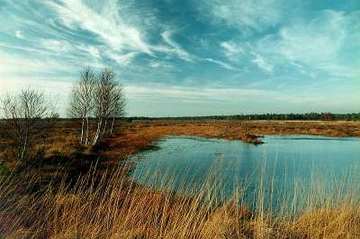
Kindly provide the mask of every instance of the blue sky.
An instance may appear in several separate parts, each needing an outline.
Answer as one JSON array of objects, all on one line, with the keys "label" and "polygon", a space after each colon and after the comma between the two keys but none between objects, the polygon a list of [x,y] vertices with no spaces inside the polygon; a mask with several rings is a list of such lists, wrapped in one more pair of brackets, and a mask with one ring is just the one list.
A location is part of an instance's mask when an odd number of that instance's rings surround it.
[{"label": "blue sky", "polygon": [[46,90],[56,103],[60,112],[65,112],[69,92],[81,69],[86,66],[97,68],[112,67],[124,87],[128,101],[127,110],[129,116],[168,116],[230,114],[276,112],[309,112],[313,111],[360,112],[360,0],[201,0],[99,0],[0,0],[0,95],[30,86]]}]

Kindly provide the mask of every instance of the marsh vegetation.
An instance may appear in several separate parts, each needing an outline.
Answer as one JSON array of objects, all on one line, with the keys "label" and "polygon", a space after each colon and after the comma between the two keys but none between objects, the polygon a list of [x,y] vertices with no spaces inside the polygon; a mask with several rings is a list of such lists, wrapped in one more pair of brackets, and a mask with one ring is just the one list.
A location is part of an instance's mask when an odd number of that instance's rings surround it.
[{"label": "marsh vegetation", "polygon": [[[56,187],[51,183],[47,185],[41,193],[30,193],[26,191],[37,181],[20,182],[15,178],[2,179],[0,186],[0,196],[1,204],[0,211],[1,233],[8,238],[357,238],[359,234],[360,211],[358,199],[354,194],[339,194],[335,197],[329,197],[325,200],[319,200],[318,193],[322,193],[322,184],[313,184],[313,194],[307,198],[307,204],[295,214],[284,214],[274,215],[265,210],[264,203],[270,199],[264,196],[262,187],[257,188],[256,210],[252,211],[248,210],[245,204],[241,204],[242,193],[240,188],[232,197],[225,201],[218,200],[212,190],[217,190],[212,176],[202,185],[200,192],[191,196],[179,195],[171,191],[163,192],[139,186],[128,180],[125,171],[121,168],[112,169],[102,173],[97,179],[95,168],[77,179],[76,183],[72,185],[62,183]],[[302,197],[300,190],[292,204],[283,205],[290,211],[297,211],[296,201]],[[341,182],[337,186],[342,187]]]}]

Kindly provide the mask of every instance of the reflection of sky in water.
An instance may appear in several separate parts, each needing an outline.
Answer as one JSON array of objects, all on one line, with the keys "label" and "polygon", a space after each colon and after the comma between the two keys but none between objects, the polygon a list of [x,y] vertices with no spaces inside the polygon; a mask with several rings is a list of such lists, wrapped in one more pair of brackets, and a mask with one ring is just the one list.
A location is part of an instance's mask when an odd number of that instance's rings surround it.
[{"label": "reflection of sky in water", "polygon": [[318,196],[338,192],[340,184],[345,186],[357,184],[359,178],[357,172],[360,159],[360,138],[333,138],[318,136],[269,136],[264,138],[265,144],[256,146],[236,141],[219,140],[190,137],[169,137],[159,142],[160,150],[142,152],[132,159],[144,159],[138,161],[132,176],[140,183],[158,188],[163,188],[184,192],[196,192],[205,182],[208,187],[216,188],[216,195],[222,199],[230,197],[239,186],[244,192],[244,200],[251,204],[255,202],[256,193],[262,187],[265,194],[271,194],[271,200],[264,203],[274,206],[278,205],[285,200],[294,201],[294,195],[301,193],[304,200],[307,195]]}]

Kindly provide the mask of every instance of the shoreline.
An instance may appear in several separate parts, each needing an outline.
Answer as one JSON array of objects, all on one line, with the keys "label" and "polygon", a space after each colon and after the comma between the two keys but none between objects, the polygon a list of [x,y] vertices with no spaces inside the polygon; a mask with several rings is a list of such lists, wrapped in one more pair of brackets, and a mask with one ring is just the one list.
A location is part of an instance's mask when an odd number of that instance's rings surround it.
[{"label": "shoreline", "polygon": [[136,121],[129,123],[124,123],[119,132],[109,139],[105,140],[105,144],[109,147],[109,151],[103,153],[113,160],[118,159],[120,155],[129,156],[147,148],[153,146],[154,142],[166,136],[196,136],[208,138],[212,138],[232,140],[240,140],[244,142],[256,144],[261,143],[261,138],[265,135],[307,135],[337,137],[360,137],[360,121],[246,121],[232,120],[226,121],[222,120],[200,121],[189,121],[153,120],[151,121]]},{"label": "shoreline", "polygon": [[[263,143],[261,139],[265,135],[317,135],[335,137],[360,137],[360,121],[251,121],[229,120],[202,120],[198,121],[188,120],[184,121],[162,120],[155,120],[147,121],[139,120],[131,122],[122,121],[115,131],[114,135],[106,139],[98,145],[94,147],[89,147],[79,146],[78,141],[78,130],[80,125],[79,121],[71,120],[61,120],[56,123],[54,128],[48,138],[45,146],[43,159],[44,165],[49,167],[54,171],[62,166],[70,167],[72,171],[84,170],[92,164],[97,158],[101,158],[100,162],[103,167],[114,165],[143,150],[155,147],[156,142],[167,136],[194,136],[208,138],[232,140],[240,140],[246,143],[257,144]],[[2,162],[7,168],[12,169],[15,167],[15,162],[11,159]],[[0,152],[5,153],[7,142],[0,140]],[[40,168],[34,169],[34,173],[47,174],[46,170]]]}]

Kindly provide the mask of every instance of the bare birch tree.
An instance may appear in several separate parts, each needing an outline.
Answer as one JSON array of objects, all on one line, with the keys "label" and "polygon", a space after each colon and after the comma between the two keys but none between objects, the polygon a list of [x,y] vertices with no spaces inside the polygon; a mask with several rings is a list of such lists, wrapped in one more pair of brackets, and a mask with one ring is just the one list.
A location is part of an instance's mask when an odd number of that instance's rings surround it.
[{"label": "bare birch tree", "polygon": [[[95,144],[104,137],[112,134],[118,118],[124,116],[125,100],[121,86],[116,79],[114,72],[109,69],[105,69],[98,74],[95,74],[93,70],[87,67],[81,74],[80,80],[76,84],[73,89],[71,98],[70,113],[72,117],[80,118],[82,121],[80,140],[81,144]],[[90,132],[92,129],[89,123],[89,118],[93,116],[96,120],[95,132]],[[90,142],[90,136],[94,136]]]},{"label": "bare birch tree", "polygon": [[113,105],[112,103],[110,111],[111,125],[109,130],[109,134],[112,135],[114,131],[116,119],[124,117],[125,113],[125,109],[126,103],[122,88],[119,84],[116,88],[112,98]]},{"label": "bare birch tree", "polygon": [[26,89],[15,95],[8,95],[2,98],[1,102],[3,118],[4,129],[5,129],[8,139],[10,140],[16,151],[16,155],[17,159],[23,161],[28,158],[30,149],[34,146],[35,142],[34,141],[39,135],[40,130],[44,128],[41,124],[41,119],[52,116],[52,113],[49,109],[43,93],[32,89]]},{"label": "bare birch tree", "polygon": [[102,138],[112,133],[113,131],[116,119],[123,116],[124,114],[125,101],[122,89],[120,84],[116,81],[114,72],[109,69],[104,69],[98,76],[94,97],[95,101],[95,116],[97,120],[97,127],[95,135],[93,141],[93,146]]},{"label": "bare birch tree", "polygon": [[72,91],[71,99],[70,112],[70,116],[81,119],[81,129],[80,144],[89,144],[90,140],[89,141],[90,135],[90,124],[89,119],[93,113],[94,105],[94,94],[96,78],[95,79],[95,74],[90,68],[86,68],[86,69],[82,71],[80,75],[80,79],[74,87]]}]

